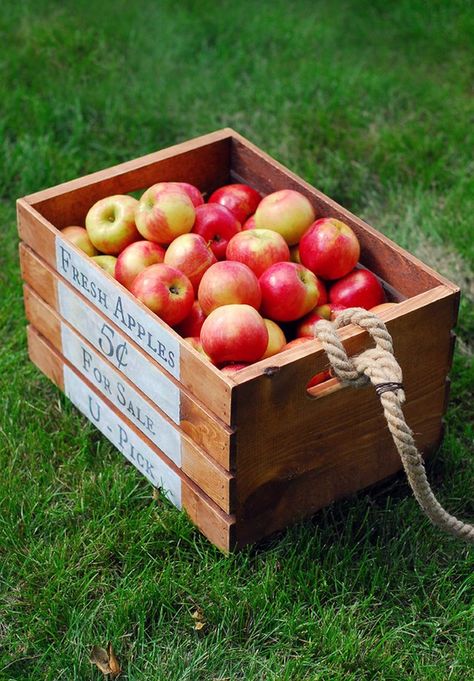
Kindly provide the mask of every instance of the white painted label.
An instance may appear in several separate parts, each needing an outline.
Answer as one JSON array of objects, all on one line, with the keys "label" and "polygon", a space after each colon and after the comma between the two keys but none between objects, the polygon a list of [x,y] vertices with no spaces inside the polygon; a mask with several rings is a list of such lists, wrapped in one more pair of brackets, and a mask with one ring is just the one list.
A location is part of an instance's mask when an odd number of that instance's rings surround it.
[{"label": "white painted label", "polygon": [[126,376],[165,413],[176,423],[180,424],[180,395],[179,388],[163,373],[155,366],[139,351],[127,341],[126,337],[117,331],[100,316],[91,306],[85,305],[82,299],[76,294],[63,282],[59,280],[57,289],[59,314],[76,329],[100,353]]},{"label": "white painted label", "polygon": [[78,376],[66,366],[64,366],[64,380],[65,394],[82,414],[92,422],[100,431],[154,486],[159,487],[164,491],[168,499],[177,507],[181,509],[181,480],[177,473],[165,464],[142,439],[137,436],[98,396],[94,394]]},{"label": "white painted label", "polygon": [[57,271],[75,288],[110,319],[172,375],[179,380],[180,374],[180,351],[179,342],[148,313],[143,310],[134,302],[122,294],[117,283],[109,280],[105,273],[96,269],[92,263],[88,261],[86,256],[82,257],[75,253],[65,239],[57,234],[56,239],[56,263]]},{"label": "white painted label", "polygon": [[122,413],[166,454],[177,466],[181,468],[181,435],[157,410],[152,408],[128,382],[124,381],[122,375],[105,362],[101,357],[82,341],[80,337],[62,322],[61,329],[63,354],[77,370],[87,378],[97,390],[107,397],[117,408]]}]

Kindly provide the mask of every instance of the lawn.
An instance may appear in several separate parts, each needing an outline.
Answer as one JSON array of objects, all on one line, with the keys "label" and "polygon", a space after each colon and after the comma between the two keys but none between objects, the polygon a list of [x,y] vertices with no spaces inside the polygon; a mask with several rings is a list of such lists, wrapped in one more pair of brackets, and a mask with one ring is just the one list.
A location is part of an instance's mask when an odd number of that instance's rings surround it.
[{"label": "lawn", "polygon": [[[218,552],[169,503],[155,499],[149,485],[27,360],[15,219],[15,198],[229,124],[298,173],[460,285],[463,290],[445,443],[429,465],[429,476],[441,501],[459,517],[473,520],[474,281],[473,82],[474,15],[469,1],[377,0],[203,1],[99,0],[4,0],[0,7],[0,216],[1,220],[0,393],[0,681],[102,679],[89,660],[91,647],[112,641],[129,681],[213,681],[466,680],[474,677],[474,561],[471,549],[432,528],[419,510],[402,476],[338,504],[258,546],[227,557]],[[194,630],[196,609],[206,624],[200,631]]]}]

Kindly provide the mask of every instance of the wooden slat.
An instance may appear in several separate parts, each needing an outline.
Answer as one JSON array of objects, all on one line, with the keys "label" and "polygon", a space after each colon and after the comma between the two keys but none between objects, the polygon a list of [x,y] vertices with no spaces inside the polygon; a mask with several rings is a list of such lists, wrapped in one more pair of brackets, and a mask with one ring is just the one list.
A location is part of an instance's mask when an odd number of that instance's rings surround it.
[{"label": "wooden slat", "polygon": [[[220,465],[227,470],[231,470],[234,464],[233,458],[234,446],[233,448],[234,433],[232,429],[222,422],[178,383],[170,377],[170,381],[179,388],[180,400],[180,411],[179,426],[196,444],[204,449]],[[54,271],[50,268],[28,248],[24,246],[19,249],[23,280],[29,285],[26,289],[25,304],[32,323],[51,341],[57,331],[59,320],[58,293],[57,292],[58,278]],[[85,312],[90,304],[64,282],[63,284],[74,296],[82,300]],[[146,355],[146,361],[161,372],[159,365]],[[136,352],[142,352],[136,344],[127,339],[127,343],[134,348]],[[113,324],[108,322],[115,332],[119,338],[122,332]]]},{"label": "wooden slat", "polygon": [[[163,453],[126,418],[122,415],[117,415],[117,419],[125,424],[128,429],[134,433],[135,437],[152,449],[158,458],[165,460],[167,467],[178,476],[181,482],[181,498],[183,507],[191,519],[196,525],[216,546],[226,551],[230,550],[234,535],[235,517],[225,513],[186,475],[170,461],[164,457]],[[64,366],[68,366],[70,370],[82,380],[92,394],[97,394],[93,386],[87,381],[68,363],[49,344],[33,327],[28,326],[28,345],[30,358],[42,372],[62,390],[64,390]],[[113,405],[101,394],[100,399],[110,408],[114,410]]]},{"label": "wooden slat", "polygon": [[303,192],[314,205],[318,217],[332,216],[342,220],[351,226],[361,242],[361,262],[370,269],[406,296],[412,296],[440,285],[453,286],[449,281],[347,210],[300,178],[234,131],[232,140],[231,173],[235,180],[247,182],[264,194],[283,189],[291,188]]},{"label": "wooden slat", "polygon": [[[96,286],[105,290],[113,283],[113,288],[128,307],[144,315],[154,326],[159,328],[179,347],[180,359],[180,382],[186,387],[218,417],[226,424],[230,426],[230,391],[231,383],[226,376],[206,360],[178,335],[175,331],[147,309],[143,304],[93,261],[71,243],[64,242],[69,250],[81,266],[93,271]],[[18,227],[19,233],[24,242],[54,270],[57,271],[56,254],[56,240],[61,233],[23,200],[18,200],[17,205]],[[99,309],[104,310],[97,301],[92,301]],[[129,336],[135,340],[135,335],[130,331]],[[78,284],[74,286],[81,292],[81,288]],[[166,364],[161,366],[167,371]]]},{"label": "wooden slat", "polygon": [[[122,397],[126,397],[127,403],[136,392],[138,401],[142,400],[151,416],[156,412],[156,419],[160,425],[155,427],[163,434],[165,430],[175,433],[181,444],[181,469],[212,499],[227,513],[233,512],[234,476],[224,469],[168,418],[140,389],[135,386],[104,357],[99,354],[94,347],[63,320],[32,291],[26,284],[24,288],[25,311],[28,320],[52,346],[59,353],[67,359],[72,348],[63,348],[63,339],[65,331],[77,347],[81,346],[81,353],[87,353],[86,372],[80,364],[74,366],[99,392],[104,393],[106,398],[113,402],[110,396],[113,387],[120,383]],[[104,381],[103,372],[97,367],[102,361],[105,366],[106,378]],[[113,406],[120,410],[120,403]],[[149,433],[144,432],[151,440]],[[126,417],[133,421],[132,417]],[[169,453],[164,451],[165,456]]]},{"label": "wooden slat", "polygon": [[203,191],[209,192],[229,181],[230,151],[230,136],[232,132],[228,128],[194,139],[79,178],[24,197],[25,202],[34,208],[59,229],[72,224],[84,224],[85,215],[91,206],[99,199],[110,195],[127,193],[146,188],[159,181],[185,181],[197,186]]}]

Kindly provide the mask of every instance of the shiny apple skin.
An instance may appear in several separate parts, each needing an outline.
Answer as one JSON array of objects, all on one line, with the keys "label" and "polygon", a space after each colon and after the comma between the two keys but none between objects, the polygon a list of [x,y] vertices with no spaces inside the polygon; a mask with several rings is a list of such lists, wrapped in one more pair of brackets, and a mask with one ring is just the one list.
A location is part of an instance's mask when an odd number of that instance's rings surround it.
[{"label": "shiny apple skin", "polygon": [[194,233],[190,233],[179,236],[171,242],[166,251],[164,258],[164,262],[182,271],[190,279],[196,294],[200,282],[206,270],[213,264],[217,262],[216,258],[209,245],[202,236]]},{"label": "shiny apple skin", "polygon": [[154,264],[163,263],[165,254],[165,249],[160,245],[150,241],[145,240],[141,240],[133,243],[124,249],[118,256],[115,271],[115,276],[117,280],[129,290],[136,276],[146,268]]},{"label": "shiny apple skin", "polygon": [[351,272],[333,284],[329,291],[329,299],[331,304],[341,305],[346,307],[361,307],[368,310],[384,302],[384,294],[382,286],[376,276],[370,271],[363,269],[356,269]]},{"label": "shiny apple skin", "polygon": [[254,229],[256,228],[255,223],[255,217],[256,216],[252,215],[242,224],[242,230],[249,230]]},{"label": "shiny apple skin", "polygon": [[226,251],[226,256],[227,260],[236,261],[246,264],[254,273],[259,278],[267,268],[278,262],[288,261],[290,255],[288,246],[281,235],[271,230],[263,229],[255,229],[240,232],[233,236],[229,242]]},{"label": "shiny apple skin", "polygon": [[172,326],[179,324],[189,315],[194,301],[194,291],[191,283],[187,277],[178,270],[163,263],[159,263],[146,268],[134,279],[130,290],[137,298],[166,323]]},{"label": "shiny apple skin", "polygon": [[224,260],[227,246],[229,241],[236,233],[241,231],[241,224],[227,208],[217,203],[208,204],[196,207],[196,220],[193,228],[193,232],[203,237],[209,244],[217,260]]},{"label": "shiny apple skin", "polygon": [[322,320],[330,321],[330,313],[329,306],[325,305],[317,307],[300,320],[296,328],[296,337],[316,337],[315,327],[318,322]]},{"label": "shiny apple skin", "polygon": [[176,184],[182,188],[187,193],[193,204],[195,208],[199,206],[204,204],[204,199],[202,194],[196,186],[189,183],[183,182],[177,182]]},{"label": "shiny apple skin", "polygon": [[251,187],[245,184],[230,184],[219,188],[213,192],[209,198],[209,203],[217,203],[226,207],[231,212],[241,225],[254,213],[262,198],[261,194]]},{"label": "shiny apple skin", "polygon": [[204,313],[208,315],[218,307],[231,304],[246,304],[258,309],[261,303],[261,293],[258,279],[249,267],[239,262],[223,261],[213,265],[205,272],[198,289],[198,300]]},{"label": "shiny apple skin", "polygon": [[135,214],[137,228],[144,239],[163,245],[170,244],[176,237],[190,232],[193,227],[195,219],[195,208],[189,194],[178,182],[162,182],[154,185],[145,191],[138,203]]},{"label": "shiny apple skin", "polygon": [[80,226],[69,226],[62,229],[61,232],[62,236],[81,250],[87,255],[91,257],[99,255],[99,251],[95,247],[91,241],[85,228]]},{"label": "shiny apple skin", "polygon": [[316,306],[318,301],[318,292],[316,276],[305,267],[296,263],[286,262],[281,262],[273,265],[264,272],[259,279],[262,296],[262,302],[261,309],[262,315],[276,321],[284,322],[297,320],[306,314]]},{"label": "shiny apple skin", "polygon": [[187,317],[179,324],[174,328],[182,337],[199,337],[203,323],[206,317],[198,301],[195,300]]},{"label": "shiny apple skin", "polygon": [[269,319],[264,319],[265,324],[268,332],[268,344],[262,359],[265,359],[279,353],[286,344],[286,338],[284,333],[280,326],[275,322]]},{"label": "shiny apple skin", "polygon": [[89,209],[85,219],[85,225],[90,239],[93,244],[101,253],[116,256],[129,245],[141,238],[135,223],[135,213],[138,203],[133,197],[126,195],[112,195],[99,200]]},{"label": "shiny apple skin", "polygon": [[315,213],[311,203],[304,195],[297,191],[289,189],[285,189],[270,194],[262,199],[255,213],[255,227],[260,229],[271,229],[281,234],[289,246],[296,245],[315,219]]},{"label": "shiny apple skin", "polygon": [[263,319],[256,309],[248,305],[232,304],[217,308],[207,317],[203,325],[200,336],[203,349],[213,362],[218,365],[230,362],[240,362],[251,363],[261,359],[267,347],[268,341],[268,331]]},{"label": "shiny apple skin", "polygon": [[317,220],[312,224],[302,237],[299,246],[301,262],[316,275],[329,280],[339,279],[349,273],[356,265],[360,256],[360,247],[358,239],[352,229],[343,222],[335,218],[328,217]]}]

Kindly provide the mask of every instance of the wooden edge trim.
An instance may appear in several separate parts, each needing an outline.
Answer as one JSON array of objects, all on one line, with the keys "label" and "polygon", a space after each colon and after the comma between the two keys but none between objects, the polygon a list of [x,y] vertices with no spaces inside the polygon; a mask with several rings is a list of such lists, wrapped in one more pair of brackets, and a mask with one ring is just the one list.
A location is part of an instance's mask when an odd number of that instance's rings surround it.
[{"label": "wooden edge trim", "polygon": [[22,197],[25,202],[31,206],[38,204],[53,197],[79,189],[85,186],[95,184],[103,180],[123,175],[138,168],[147,166],[155,163],[229,138],[235,134],[230,128],[224,128],[165,148],[120,164],[114,165],[86,175]]}]

